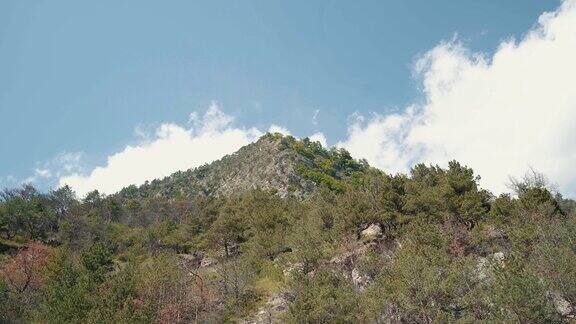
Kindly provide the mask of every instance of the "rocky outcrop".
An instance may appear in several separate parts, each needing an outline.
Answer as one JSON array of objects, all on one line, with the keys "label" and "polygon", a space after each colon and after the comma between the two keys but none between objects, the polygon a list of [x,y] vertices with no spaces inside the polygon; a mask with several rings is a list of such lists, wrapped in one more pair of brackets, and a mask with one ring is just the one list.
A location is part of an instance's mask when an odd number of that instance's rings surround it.
[{"label": "rocky outcrop", "polygon": [[369,283],[370,282],[370,278],[361,273],[358,269],[359,268],[354,268],[351,272],[351,280],[354,285],[359,291],[363,291]]},{"label": "rocky outcrop", "polygon": [[217,264],[217,262],[214,258],[207,257],[204,253],[198,252],[190,254],[177,254],[180,259],[180,264],[185,267],[189,269],[207,268],[213,266]]},{"label": "rocky outcrop", "polygon": [[476,275],[478,280],[488,280],[491,275],[491,267],[496,266],[504,266],[505,256],[503,252],[497,252],[492,254],[485,258],[479,258],[476,269]]},{"label": "rocky outcrop", "polygon": [[216,259],[211,258],[207,257],[205,257],[201,259],[200,264],[200,268],[205,268],[213,266],[217,264],[217,263]]},{"label": "rocky outcrop", "polygon": [[574,312],[575,310],[573,305],[567,300],[564,297],[557,293],[551,293],[550,298],[552,302],[557,313],[564,317],[573,318],[574,316]]},{"label": "rocky outcrop", "polygon": [[259,308],[256,315],[252,318],[242,322],[244,323],[257,324],[280,323],[284,322],[282,318],[288,309],[290,302],[293,301],[294,297],[290,292],[281,292],[272,295],[268,300],[265,305]]},{"label": "rocky outcrop", "polygon": [[370,224],[369,226],[360,233],[360,239],[364,242],[371,242],[376,240],[382,237],[383,232],[382,231],[382,227],[378,224]]},{"label": "rocky outcrop", "polygon": [[285,276],[289,276],[298,271],[304,271],[304,264],[300,262],[294,263],[289,263],[291,262],[287,263],[283,270],[283,275]]}]

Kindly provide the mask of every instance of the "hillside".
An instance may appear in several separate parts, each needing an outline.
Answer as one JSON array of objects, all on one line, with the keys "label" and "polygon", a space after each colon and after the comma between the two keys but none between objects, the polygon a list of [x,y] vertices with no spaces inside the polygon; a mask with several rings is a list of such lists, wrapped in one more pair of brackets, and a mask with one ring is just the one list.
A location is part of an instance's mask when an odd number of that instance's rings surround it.
[{"label": "hillside", "polygon": [[68,186],[44,194],[29,186],[3,191],[0,195],[0,323],[285,323],[433,323],[472,322],[564,323],[575,321],[576,304],[576,202],[550,189],[543,176],[535,173],[511,183],[516,193],[496,196],[478,186],[479,178],[472,169],[453,160],[446,168],[416,164],[408,174],[390,175],[353,159],[343,150],[321,148],[320,144],[269,133],[256,142],[216,162],[137,187],[133,186],[107,197],[95,191],[79,201]]},{"label": "hillside", "polygon": [[274,190],[281,197],[295,197],[302,198],[312,193],[319,183],[328,183],[333,186],[338,186],[339,181],[367,168],[367,163],[361,164],[353,160],[347,152],[339,150],[327,150],[318,143],[311,142],[307,140],[297,140],[293,137],[270,133],[262,136],[259,140],[244,147],[232,154],[226,156],[219,160],[197,168],[175,173],[161,180],[155,180],[138,187],[132,186],[124,189],[117,195],[123,198],[163,197],[167,198],[176,197],[190,198],[198,196],[229,196],[255,189]]}]

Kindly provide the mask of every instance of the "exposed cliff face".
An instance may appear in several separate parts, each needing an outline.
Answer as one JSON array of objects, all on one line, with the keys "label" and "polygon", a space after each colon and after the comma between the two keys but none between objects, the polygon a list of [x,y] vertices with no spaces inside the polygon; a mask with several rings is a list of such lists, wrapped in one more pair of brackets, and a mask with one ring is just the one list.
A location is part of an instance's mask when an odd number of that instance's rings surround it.
[{"label": "exposed cliff face", "polygon": [[[267,134],[254,143],[247,145],[236,152],[210,164],[182,172],[178,172],[161,180],[155,180],[138,188],[134,186],[123,189],[118,195],[124,198],[132,198],[156,196],[189,198],[201,195],[208,196],[230,196],[253,189],[276,190],[279,196],[284,197],[291,196],[301,198],[314,191],[320,181],[324,180],[335,181],[349,174],[351,170],[347,164],[343,167],[339,165],[340,151],[329,151],[321,147],[319,143],[297,140],[291,137],[285,137],[279,134]],[[360,165],[355,162],[346,154],[345,162],[349,159],[358,169]],[[320,169],[319,164],[323,164],[324,170]]]}]

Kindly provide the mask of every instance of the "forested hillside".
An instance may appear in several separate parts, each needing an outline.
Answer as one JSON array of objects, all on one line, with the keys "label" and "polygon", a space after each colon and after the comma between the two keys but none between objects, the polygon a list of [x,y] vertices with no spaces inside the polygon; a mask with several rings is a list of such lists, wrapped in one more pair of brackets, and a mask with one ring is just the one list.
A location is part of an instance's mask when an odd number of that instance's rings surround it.
[{"label": "forested hillside", "polygon": [[44,194],[29,186],[3,190],[0,200],[0,322],[95,323],[139,322],[170,323],[205,322],[379,323],[484,322],[569,322],[576,313],[576,203],[551,190],[543,177],[535,172],[510,183],[515,194],[496,196],[478,186],[478,177],[472,169],[453,160],[446,169],[437,166],[417,165],[407,174],[391,175],[352,158],[345,150],[325,149],[318,143],[268,133],[262,139],[219,161],[106,196],[95,191],[79,199],[68,186]]},{"label": "forested hillside", "polygon": [[188,199],[200,196],[229,196],[252,189],[273,190],[281,197],[289,196],[303,198],[314,190],[319,182],[335,189],[339,186],[338,181],[366,168],[366,161],[361,164],[353,160],[346,151],[333,149],[329,151],[325,149],[319,144],[308,140],[298,141],[291,136],[285,137],[279,134],[266,134],[256,142],[243,147],[236,152],[210,164],[204,165],[198,168],[176,173],[163,179],[157,179],[146,183],[140,187],[130,186],[121,190],[117,196],[125,199],[154,197],[175,198],[179,197]]}]

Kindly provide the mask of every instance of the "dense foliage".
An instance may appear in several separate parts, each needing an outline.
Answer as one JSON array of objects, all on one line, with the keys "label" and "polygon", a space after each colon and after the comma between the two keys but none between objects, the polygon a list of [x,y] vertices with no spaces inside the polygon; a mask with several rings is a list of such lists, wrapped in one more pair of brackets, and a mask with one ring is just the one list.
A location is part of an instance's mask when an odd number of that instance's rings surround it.
[{"label": "dense foliage", "polygon": [[329,322],[560,322],[569,320],[576,309],[576,237],[576,204],[547,188],[544,178],[535,175],[513,182],[516,194],[496,196],[478,187],[478,178],[471,169],[453,161],[446,169],[435,166],[416,165],[408,175],[388,175],[352,158],[343,150],[326,150],[317,144],[288,138],[284,143],[311,162],[298,167],[303,176],[313,180],[319,187],[307,197],[280,197],[272,190],[251,190],[228,196],[180,196],[128,195],[129,188],[120,195],[103,196],[96,191],[79,200],[67,186],[46,194],[28,186],[3,192],[0,201],[0,322],[163,322],[283,321],[320,323]]}]

